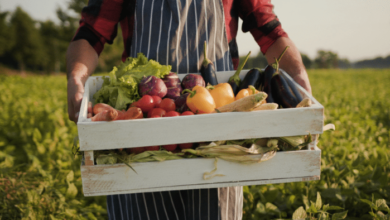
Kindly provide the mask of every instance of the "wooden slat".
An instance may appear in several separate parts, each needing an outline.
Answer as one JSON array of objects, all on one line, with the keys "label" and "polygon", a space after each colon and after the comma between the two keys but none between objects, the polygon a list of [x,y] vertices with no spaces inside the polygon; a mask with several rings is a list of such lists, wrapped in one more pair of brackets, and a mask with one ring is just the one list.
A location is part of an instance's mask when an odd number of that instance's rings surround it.
[{"label": "wooden slat", "polygon": [[274,158],[264,162],[256,164],[241,164],[222,160],[218,160],[218,168],[215,174],[223,174],[223,177],[218,176],[208,180],[203,179],[204,172],[209,172],[214,169],[214,159],[207,158],[185,159],[160,162],[134,163],[130,165],[138,172],[136,173],[124,164],[108,165],[84,166],[81,167],[84,194],[88,196],[157,191],[218,187],[228,186],[251,185],[285,182],[315,180],[319,179],[320,173],[320,166],[321,150],[301,150],[303,151],[283,152],[277,152]]},{"label": "wooden slat", "polygon": [[[143,119],[127,121],[101,122],[91,122],[86,118],[87,106],[87,102],[93,98],[93,94],[100,88],[103,82],[102,77],[90,77],[87,82],[78,125],[80,148],[81,151],[125,148],[182,143],[222,140],[229,140],[268,137],[293,136],[295,135],[318,134],[322,133],[323,121],[323,106],[319,103],[305,91],[301,91],[306,96],[311,98],[314,104],[312,107],[257,111],[258,112],[239,112],[201,115],[182,117]],[[218,78],[221,82],[226,81],[235,71],[217,73]],[[242,79],[248,70],[240,72]],[[181,73],[180,78],[185,77]],[[300,86],[299,90],[304,90]]]},{"label": "wooden slat", "polygon": [[[90,77],[87,82],[79,119],[78,127],[80,142],[80,150],[85,151],[85,165],[81,166],[84,196],[93,196],[142,192],[219,187],[251,185],[318,180],[320,176],[321,151],[316,145],[316,139],[310,144],[308,150],[289,152],[277,152],[275,157],[268,161],[257,164],[246,165],[219,160],[217,174],[222,174],[226,176],[203,180],[203,174],[214,169],[214,159],[200,158],[157,162],[137,163],[131,164],[138,174],[137,174],[124,164],[106,165],[94,165],[93,150],[97,150],[191,142],[240,139],[302,135],[310,133],[314,135],[322,133],[323,129],[323,106],[302,88],[298,86],[302,95],[311,98],[313,105],[307,108],[291,109],[281,109],[270,111],[225,113],[171,118],[144,119],[129,121],[101,122],[91,122],[86,117],[88,101],[93,100],[93,94],[100,88],[103,81],[101,77]],[[220,82],[227,81],[234,71],[216,73]],[[247,71],[242,71],[240,77],[244,77]],[[185,75],[179,75],[180,79]]]},{"label": "wooden slat", "polygon": [[84,153],[84,162],[85,166],[94,166],[94,151],[86,151],[82,152]]},{"label": "wooden slat", "polygon": [[268,110],[252,112],[241,112],[210,114],[181,117],[142,119],[127,121],[101,122],[86,122],[78,125],[79,138],[80,144],[80,151],[124,148],[194,142],[206,141],[225,140],[245,139],[267,137],[276,137],[312,134],[318,134],[322,133],[323,123],[323,109],[295,108],[297,109]]}]

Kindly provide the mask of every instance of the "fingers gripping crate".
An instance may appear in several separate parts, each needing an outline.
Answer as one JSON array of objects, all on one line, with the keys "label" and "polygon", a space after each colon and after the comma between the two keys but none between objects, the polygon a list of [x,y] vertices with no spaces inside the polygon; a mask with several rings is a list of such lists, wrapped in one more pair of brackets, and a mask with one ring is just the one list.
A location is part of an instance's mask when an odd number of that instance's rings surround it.
[{"label": "fingers gripping crate", "polygon": [[[251,185],[316,180],[320,179],[321,150],[316,146],[316,137],[306,150],[279,152],[270,160],[254,164],[243,164],[219,160],[217,174],[224,174],[205,181],[203,174],[214,169],[214,158],[197,158],[173,160],[160,162],[131,163],[136,173],[125,164],[105,165],[95,165],[93,150],[105,150],[182,143],[224,140],[232,140],[271,137],[279,137],[311,134],[315,137],[323,132],[323,106],[301,87],[297,85],[303,97],[309,97],[313,103],[311,107],[256,111],[252,112],[238,112],[196,115],[184,117],[150,118],[124,121],[102,122],[91,122],[87,117],[88,102],[93,100],[93,95],[102,85],[103,81],[101,77],[90,77],[86,83],[78,124],[80,150],[84,152],[84,161],[81,168],[84,196],[91,196],[187,189]],[[226,82],[234,72],[217,72],[218,82]],[[241,71],[241,77],[245,76],[247,70]],[[180,79],[184,77],[184,73],[179,75]],[[290,77],[284,72],[285,77]]]}]

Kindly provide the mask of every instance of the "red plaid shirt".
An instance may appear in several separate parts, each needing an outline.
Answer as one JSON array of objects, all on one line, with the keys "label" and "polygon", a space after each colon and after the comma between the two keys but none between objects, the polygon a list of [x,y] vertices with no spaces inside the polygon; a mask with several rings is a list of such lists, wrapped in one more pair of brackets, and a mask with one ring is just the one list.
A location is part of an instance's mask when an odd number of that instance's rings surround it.
[{"label": "red plaid shirt", "polygon": [[[125,60],[130,51],[134,21],[135,1],[125,0],[89,0],[88,6],[82,9],[82,17],[80,21],[80,26],[72,40],[84,39],[88,41],[99,55],[102,51],[106,42],[110,44],[112,43],[117,34],[117,28],[118,22],[121,26],[125,49],[122,55],[122,60]],[[233,61],[234,67],[237,68],[239,60],[238,50],[235,38],[236,38],[238,29],[238,16],[243,20],[242,31],[247,33],[249,30],[260,47],[263,54],[265,54],[269,47],[280,37],[288,37],[282,28],[280,22],[273,12],[273,6],[269,0],[222,0],[224,8],[226,32]]]}]

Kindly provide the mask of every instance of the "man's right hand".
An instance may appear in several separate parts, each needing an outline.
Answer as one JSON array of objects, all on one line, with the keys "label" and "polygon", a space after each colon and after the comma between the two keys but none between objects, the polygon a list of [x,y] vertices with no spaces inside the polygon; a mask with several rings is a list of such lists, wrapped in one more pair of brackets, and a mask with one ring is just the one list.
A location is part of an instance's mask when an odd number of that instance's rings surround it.
[{"label": "man's right hand", "polygon": [[69,119],[77,123],[79,113],[82,99],[84,92],[84,86],[87,79],[92,74],[98,63],[98,56],[96,52],[90,44],[85,40],[78,40],[70,43],[67,53],[67,72],[68,80],[67,89],[68,113]]},{"label": "man's right hand", "polygon": [[68,79],[67,89],[67,93],[68,99],[67,98],[68,104],[68,113],[69,119],[77,123],[81,104],[84,92],[84,85],[81,81],[80,79]]}]

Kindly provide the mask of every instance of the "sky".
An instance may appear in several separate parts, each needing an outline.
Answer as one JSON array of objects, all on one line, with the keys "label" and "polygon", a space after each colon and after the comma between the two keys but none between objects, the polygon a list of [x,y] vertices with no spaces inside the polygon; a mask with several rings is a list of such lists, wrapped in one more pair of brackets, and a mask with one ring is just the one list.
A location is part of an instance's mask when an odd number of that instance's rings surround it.
[{"label": "sky", "polygon": [[[312,59],[314,59],[318,50],[325,50],[334,52],[338,54],[340,58],[346,58],[353,62],[364,59],[371,59],[380,56],[384,57],[390,55],[390,0],[291,0],[272,0],[274,7],[274,11],[281,23],[284,30],[285,30],[301,52],[306,54]],[[56,8],[61,7],[65,9],[67,4],[67,0],[0,0],[0,11],[12,11],[19,5],[35,19],[43,21],[49,19],[58,21],[55,12]],[[240,55],[245,56],[250,50],[254,56],[259,53],[259,47],[250,34],[239,31],[237,38]]]}]

